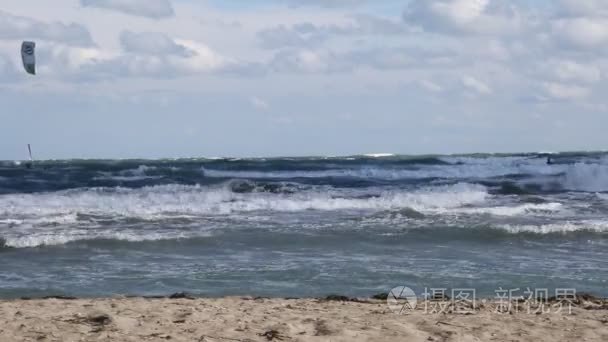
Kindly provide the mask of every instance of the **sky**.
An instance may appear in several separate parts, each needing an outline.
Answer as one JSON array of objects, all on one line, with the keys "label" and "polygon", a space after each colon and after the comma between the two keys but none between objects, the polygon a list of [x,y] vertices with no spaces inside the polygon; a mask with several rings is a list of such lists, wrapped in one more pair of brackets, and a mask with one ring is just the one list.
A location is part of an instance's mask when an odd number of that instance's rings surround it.
[{"label": "sky", "polygon": [[[132,158],[298,156],[309,155],[335,156],[368,153],[426,154],[598,150],[608,150],[608,97],[605,93],[608,71],[608,1],[598,0],[210,0],[2,0],[0,12],[0,160],[25,159],[27,142],[32,144],[36,158]],[[20,46],[23,39],[37,42],[37,76],[26,75],[21,64]]]}]

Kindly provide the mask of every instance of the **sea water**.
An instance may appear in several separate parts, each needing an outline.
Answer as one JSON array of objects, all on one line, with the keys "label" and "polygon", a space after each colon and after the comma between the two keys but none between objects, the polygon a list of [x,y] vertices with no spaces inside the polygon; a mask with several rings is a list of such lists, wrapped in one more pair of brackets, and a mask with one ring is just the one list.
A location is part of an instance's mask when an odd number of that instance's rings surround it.
[{"label": "sea water", "polygon": [[608,155],[597,153],[554,154],[552,165],[539,155],[402,156],[390,155],[305,158],[144,160],[78,160],[37,162],[31,170],[14,162],[0,162],[0,298],[53,295],[106,296],[117,294],[156,295],[184,291],[203,296],[243,295],[305,297],[336,293],[352,296],[367,296],[406,285],[419,293],[430,288],[475,289],[478,295],[491,296],[499,289],[542,289],[568,288],[608,296]]}]

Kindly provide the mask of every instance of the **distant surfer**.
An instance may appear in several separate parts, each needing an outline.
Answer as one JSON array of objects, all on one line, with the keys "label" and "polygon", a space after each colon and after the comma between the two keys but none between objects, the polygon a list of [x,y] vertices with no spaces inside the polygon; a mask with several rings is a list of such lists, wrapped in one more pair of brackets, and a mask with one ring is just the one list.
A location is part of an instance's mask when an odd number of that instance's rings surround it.
[{"label": "distant surfer", "polygon": [[548,155],[547,158],[547,165],[552,165],[554,164],[550,155]]}]

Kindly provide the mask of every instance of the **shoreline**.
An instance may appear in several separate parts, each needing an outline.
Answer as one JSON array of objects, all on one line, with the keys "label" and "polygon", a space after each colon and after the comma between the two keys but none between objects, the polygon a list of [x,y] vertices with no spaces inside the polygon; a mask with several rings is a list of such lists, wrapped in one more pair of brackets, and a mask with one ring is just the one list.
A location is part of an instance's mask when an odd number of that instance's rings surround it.
[{"label": "shoreline", "polygon": [[[469,312],[459,312],[456,306],[447,306],[444,312],[427,312],[423,306],[397,313],[385,300],[351,298],[340,296],[330,296],[320,299],[294,299],[250,297],[195,298],[181,292],[171,296],[139,297],[118,296],[109,298],[83,299],[57,296],[41,299],[0,300],[0,340],[15,341],[197,341],[213,342],[218,341],[476,341],[506,340],[529,341],[608,341],[608,299],[579,295],[570,312],[548,312],[496,311],[492,306],[481,303],[472,306],[468,303]],[[519,306],[522,301],[512,301],[508,305]],[[450,302],[448,298],[431,303]]]},{"label": "shoreline", "polygon": [[[304,296],[261,296],[248,294],[244,295],[209,296],[183,291],[162,295],[117,294],[108,296],[74,296],[67,294],[57,294],[38,296],[25,296],[10,298],[4,298],[0,297],[0,302],[12,301],[43,300],[57,299],[58,300],[95,300],[118,299],[211,299],[234,298],[241,298],[245,300],[265,299],[284,300],[316,300],[327,301],[350,302],[366,302],[386,300],[390,294],[389,292],[381,292],[368,296],[349,296],[341,294],[331,293],[325,296],[314,296],[310,297]],[[604,301],[608,302],[608,296],[602,296],[586,292],[575,293],[574,294],[575,299],[586,301]],[[476,298],[479,300],[489,300],[493,297],[484,295]],[[443,295],[433,299],[442,299],[450,300],[449,295]],[[546,300],[553,301],[560,299],[555,296],[550,296]],[[423,297],[418,296],[419,299]]]}]

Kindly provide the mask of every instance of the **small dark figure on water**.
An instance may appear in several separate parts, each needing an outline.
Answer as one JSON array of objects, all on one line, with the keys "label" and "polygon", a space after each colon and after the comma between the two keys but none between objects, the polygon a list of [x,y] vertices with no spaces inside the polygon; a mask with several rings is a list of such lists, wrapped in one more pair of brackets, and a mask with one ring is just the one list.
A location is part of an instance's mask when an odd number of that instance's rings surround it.
[{"label": "small dark figure on water", "polygon": [[551,156],[547,156],[547,164],[550,165],[554,164],[551,158]]}]

